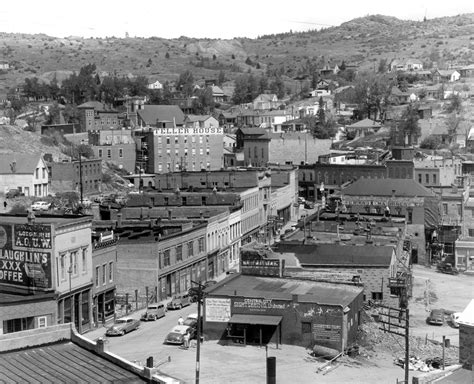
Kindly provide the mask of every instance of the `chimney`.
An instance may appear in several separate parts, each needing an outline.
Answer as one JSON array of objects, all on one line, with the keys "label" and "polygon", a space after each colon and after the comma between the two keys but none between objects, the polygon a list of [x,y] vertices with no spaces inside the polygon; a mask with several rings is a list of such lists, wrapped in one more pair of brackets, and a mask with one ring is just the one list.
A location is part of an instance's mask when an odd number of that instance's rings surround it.
[{"label": "chimney", "polygon": [[16,173],[16,161],[13,161],[10,165],[11,171],[12,173]]}]

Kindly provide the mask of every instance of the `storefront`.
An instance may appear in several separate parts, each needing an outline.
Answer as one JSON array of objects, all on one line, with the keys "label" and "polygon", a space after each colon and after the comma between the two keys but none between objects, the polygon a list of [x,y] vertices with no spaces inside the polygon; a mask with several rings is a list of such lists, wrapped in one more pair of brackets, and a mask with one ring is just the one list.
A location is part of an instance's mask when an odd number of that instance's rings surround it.
[{"label": "storefront", "polygon": [[236,274],[227,278],[210,289],[204,302],[204,334],[211,339],[226,340],[230,343],[265,345],[271,343],[276,345],[285,344],[305,345],[316,344],[341,351],[355,343],[359,322],[363,296],[362,287],[325,283],[289,278],[255,276]]}]

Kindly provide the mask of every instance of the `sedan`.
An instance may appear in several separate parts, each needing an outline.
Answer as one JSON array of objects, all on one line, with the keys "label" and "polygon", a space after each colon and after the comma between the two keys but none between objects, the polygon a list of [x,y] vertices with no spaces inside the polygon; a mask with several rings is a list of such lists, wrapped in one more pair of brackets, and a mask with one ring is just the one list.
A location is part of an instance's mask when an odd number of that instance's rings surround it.
[{"label": "sedan", "polygon": [[179,345],[184,343],[184,335],[187,333],[191,334],[190,335],[190,339],[194,337],[195,337],[195,329],[192,327],[185,325],[177,325],[170,331],[166,337],[164,342],[170,344],[179,344]]},{"label": "sedan", "polygon": [[123,336],[124,334],[129,332],[138,328],[140,324],[140,320],[139,320],[132,318],[127,317],[116,320],[116,321],[111,327],[107,329],[106,334],[108,336],[114,336],[118,335]]},{"label": "sedan", "polygon": [[443,311],[438,309],[433,309],[435,310],[432,310],[427,320],[428,323],[434,325],[443,325],[444,323],[444,313]]},{"label": "sedan", "polygon": [[44,201],[39,201],[35,202],[31,205],[31,209],[34,211],[47,211],[50,209],[51,205],[51,203]]},{"label": "sedan", "polygon": [[455,328],[459,328],[459,323],[458,323],[461,313],[462,312],[455,312],[457,313],[453,313],[450,315],[450,319],[451,325]]}]

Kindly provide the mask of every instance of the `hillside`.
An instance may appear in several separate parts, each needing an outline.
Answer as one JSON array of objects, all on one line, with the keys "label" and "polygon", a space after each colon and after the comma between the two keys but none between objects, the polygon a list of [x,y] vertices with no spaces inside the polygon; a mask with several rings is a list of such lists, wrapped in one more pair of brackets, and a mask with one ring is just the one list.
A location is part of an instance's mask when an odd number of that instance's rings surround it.
[{"label": "hillside", "polygon": [[[37,35],[0,33],[0,60],[7,60],[13,68],[0,76],[0,92],[5,93],[6,89],[22,82],[25,77],[40,76],[46,72],[79,70],[82,65],[95,62],[99,71],[120,75],[144,75],[161,81],[174,80],[188,68],[193,72],[195,79],[216,78],[219,71],[223,69],[228,79],[233,79],[241,73],[246,72],[278,74],[291,78],[308,72],[308,68],[329,62],[336,63],[344,62],[357,64],[363,69],[375,69],[378,60],[409,57],[422,59],[428,66],[436,62],[440,65],[472,62],[474,43],[474,13],[417,22],[401,20],[393,17],[375,15],[354,19],[339,26],[316,31],[262,36],[256,39],[239,38],[230,40],[196,39],[185,37],[169,40],[156,37],[148,38],[124,38],[110,37],[101,39],[73,37],[57,38],[41,34]],[[253,65],[245,64],[246,58],[251,58]],[[55,75],[50,73],[45,76],[50,79]],[[66,74],[61,72],[58,79]]]}]

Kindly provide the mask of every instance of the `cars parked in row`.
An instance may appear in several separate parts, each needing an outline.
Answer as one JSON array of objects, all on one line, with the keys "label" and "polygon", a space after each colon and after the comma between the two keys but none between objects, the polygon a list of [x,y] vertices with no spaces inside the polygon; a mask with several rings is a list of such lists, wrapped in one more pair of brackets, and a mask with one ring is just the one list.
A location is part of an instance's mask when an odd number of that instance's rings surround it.
[{"label": "cars parked in row", "polygon": [[142,314],[141,319],[143,321],[148,321],[150,320],[154,321],[166,315],[166,309],[164,304],[160,302],[158,303],[148,304],[146,311]]},{"label": "cars parked in row", "polygon": [[6,198],[13,198],[17,197],[24,196],[24,193],[22,192],[18,189],[10,189],[6,194]]},{"label": "cars parked in row", "polygon": [[190,339],[195,338],[196,334],[195,328],[192,327],[187,325],[176,325],[168,334],[165,339],[164,342],[168,344],[176,344],[180,345],[184,343],[184,335],[187,333],[191,334],[190,335]]},{"label": "cars parked in row", "polygon": [[432,325],[443,325],[444,323],[444,311],[440,309],[433,309],[427,319],[427,322]]},{"label": "cars parked in row", "polygon": [[44,201],[36,201],[31,205],[31,209],[34,211],[48,211],[51,207],[52,204],[50,202]]},{"label": "cars parked in row", "polygon": [[177,295],[173,297],[171,301],[167,304],[167,309],[171,310],[180,309],[191,304],[191,298],[189,294],[190,293],[182,293],[184,294]]},{"label": "cars parked in row", "polygon": [[129,317],[122,317],[124,318],[117,319],[113,325],[107,329],[106,334],[108,336],[122,336],[131,331],[138,329],[140,324],[140,320]]}]

